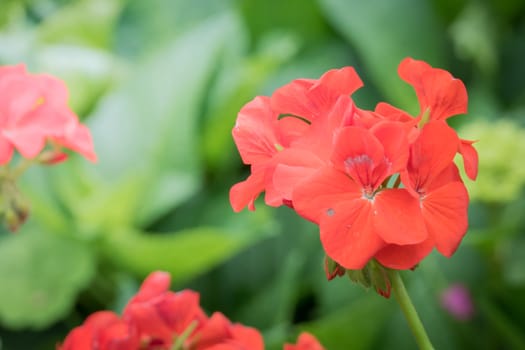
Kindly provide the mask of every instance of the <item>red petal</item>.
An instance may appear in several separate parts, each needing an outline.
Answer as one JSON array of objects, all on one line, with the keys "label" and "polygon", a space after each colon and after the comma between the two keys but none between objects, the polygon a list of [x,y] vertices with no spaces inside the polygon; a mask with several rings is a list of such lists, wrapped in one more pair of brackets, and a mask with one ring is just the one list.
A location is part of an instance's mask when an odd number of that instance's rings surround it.
[{"label": "red petal", "polygon": [[284,346],[284,350],[324,350],[324,348],[314,336],[306,332],[302,332],[299,336],[297,340],[297,344],[285,344]]},{"label": "red petal", "polygon": [[317,84],[315,84],[313,88],[317,85],[320,85],[328,87],[331,90],[341,95],[350,95],[357,90],[363,86],[363,83],[353,67],[344,67],[340,69],[333,69],[328,71],[322,75]]},{"label": "red petal", "polygon": [[9,162],[11,159],[14,151],[13,146],[3,135],[0,135],[0,165],[3,165]]},{"label": "red petal", "polygon": [[[452,163],[458,147],[459,140],[455,131],[443,122],[428,122],[423,128],[418,138],[411,148],[410,159],[407,168],[412,178],[413,184],[416,190],[425,189],[433,180],[437,176]],[[404,182],[407,187],[411,184]]]},{"label": "red petal", "polygon": [[309,151],[300,149],[290,148],[280,152],[274,157],[274,161],[278,164],[273,172],[272,181],[276,194],[282,200],[283,199],[292,200],[292,194],[295,187],[315,173],[317,170],[326,165],[324,161],[318,158],[316,155]]},{"label": "red petal", "polygon": [[402,245],[419,243],[426,239],[428,235],[421,215],[421,211],[418,198],[414,198],[406,189],[386,189],[375,195],[373,206],[373,222],[377,233],[386,243]]},{"label": "red petal", "polygon": [[220,312],[215,312],[204,325],[202,329],[195,335],[196,349],[200,349],[204,350],[213,345],[221,343],[231,338],[230,328],[231,324],[229,320]]},{"label": "red petal", "polygon": [[312,115],[315,111],[315,107],[311,103],[306,95],[309,89],[315,82],[315,80],[309,79],[297,79],[275,90],[271,97],[271,107],[279,114],[290,114],[303,117],[311,121]]},{"label": "red petal", "polygon": [[347,127],[342,129],[337,135],[331,160],[335,168],[345,172],[349,175],[363,188],[375,190],[386,177],[388,173],[374,173],[376,167],[384,162],[384,150],[383,146],[376,137],[366,129],[355,127]]},{"label": "red petal", "polygon": [[372,203],[368,200],[359,198],[354,200],[341,202],[330,208],[326,212],[321,218],[320,223],[320,235],[321,241],[327,255],[346,269],[362,269],[366,264],[385,244],[383,240],[377,235],[373,226],[374,218]]},{"label": "red petal", "polygon": [[147,337],[161,340],[164,344],[171,344],[173,337],[173,332],[166,321],[159,312],[155,304],[153,303],[132,303],[127,306],[123,314],[123,319],[129,324],[136,329],[141,339]]},{"label": "red petal", "polygon": [[410,114],[389,104],[384,102],[381,102],[376,105],[375,112],[392,121],[409,122],[413,122],[415,119]]},{"label": "red petal", "polygon": [[382,122],[377,124],[370,130],[382,144],[384,148],[384,154],[386,161],[389,166],[386,170],[388,174],[396,173],[406,168],[409,155],[408,137],[406,130],[406,126],[397,122]]},{"label": "red petal", "polygon": [[32,128],[27,130],[21,129],[15,129],[7,131],[3,131],[5,136],[24,158],[32,159],[36,157],[42,150],[45,146],[46,140],[46,136],[39,131],[35,128]]},{"label": "red petal", "polygon": [[232,207],[235,212],[240,212],[247,205],[249,210],[255,210],[254,202],[265,187],[264,176],[265,178],[265,168],[255,169],[252,165],[252,173],[247,179],[234,185],[230,190],[229,196]]},{"label": "red petal", "polygon": [[389,268],[402,270],[407,269],[411,269],[427,256],[432,250],[434,246],[434,242],[430,237],[421,243],[412,245],[396,245],[392,244],[388,245],[379,251],[374,257],[384,266]]},{"label": "red petal", "polygon": [[467,175],[471,180],[475,180],[477,178],[478,170],[478,154],[476,150],[472,145],[475,141],[471,141],[460,139],[459,148],[459,153],[463,156],[464,168]]},{"label": "red petal", "polygon": [[321,169],[309,179],[295,187],[292,196],[293,205],[298,214],[307,219],[314,222],[319,223],[321,217],[329,208],[333,208],[338,202],[343,201],[352,200],[362,197],[362,192],[358,185],[345,174],[330,167],[326,167]]},{"label": "red petal", "polygon": [[242,159],[245,164],[252,164],[266,161],[274,155],[277,151],[276,147],[279,143],[275,130],[275,124],[277,120],[277,115],[271,111],[268,97],[258,96],[244,106],[240,111],[237,118],[235,126],[232,131],[232,134]]},{"label": "red petal", "polygon": [[139,290],[135,296],[131,299],[130,303],[147,301],[154,298],[166,293],[169,289],[171,281],[171,278],[169,273],[161,271],[156,271],[149,274],[143,282]]},{"label": "red petal", "polygon": [[413,86],[419,99],[422,115],[428,108],[430,111],[430,120],[442,120],[458,114],[466,113],[468,100],[466,89],[462,81],[453,77],[450,73],[444,70],[432,67],[425,62],[407,58],[401,62],[398,71],[401,78]]},{"label": "red petal", "polygon": [[435,241],[436,247],[443,255],[449,257],[454,253],[466,232],[468,227],[468,220],[467,211],[469,199],[467,191],[462,182],[452,182],[429,193],[422,201],[422,213],[429,235]]},{"label": "red petal", "polygon": [[158,303],[156,304],[158,312],[172,331],[177,334],[182,334],[192,322],[196,321],[200,325],[208,319],[200,307],[199,302],[199,293],[188,290],[184,290],[176,293],[166,293]]},{"label": "red petal", "polygon": [[239,324],[234,324],[230,327],[230,331],[233,337],[233,341],[236,345],[240,346],[244,349],[249,350],[264,350],[264,340],[259,331],[254,328],[249,327]]}]

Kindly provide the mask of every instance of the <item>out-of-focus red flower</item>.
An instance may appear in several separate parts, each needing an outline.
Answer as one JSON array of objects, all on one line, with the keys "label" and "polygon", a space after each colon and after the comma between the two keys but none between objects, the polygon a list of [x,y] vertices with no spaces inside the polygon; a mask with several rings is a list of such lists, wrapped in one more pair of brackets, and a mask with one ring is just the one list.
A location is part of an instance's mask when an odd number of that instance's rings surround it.
[{"label": "out-of-focus red flower", "polygon": [[283,350],[324,350],[324,347],[320,343],[314,336],[306,332],[302,332],[299,336],[296,344],[285,344]]},{"label": "out-of-focus red flower", "polygon": [[135,328],[138,333],[142,343],[150,343],[165,347],[169,349],[176,335],[181,334],[193,323],[197,324],[192,333],[188,335],[189,339],[207,320],[206,316],[199,306],[199,297],[198,293],[191,291],[183,291],[176,293],[169,291],[169,288],[171,279],[169,273],[156,271],[152,273],[146,278],[138,292],[130,301],[124,310],[123,315],[123,319]]},{"label": "out-of-focus red flower", "polygon": [[107,311],[100,311],[89,316],[81,326],[77,327],[70,332],[63,343],[56,348],[59,350],[92,350],[96,349],[105,350],[136,350],[141,348],[138,335],[133,328],[113,312]]},{"label": "out-of-focus red flower", "polygon": [[34,75],[27,72],[24,65],[0,67],[0,164],[5,164],[9,162],[15,150],[19,152],[24,158],[35,158],[44,148],[48,142],[60,147],[65,147],[77,152],[93,162],[97,159],[89,131],[84,125],[80,124],[77,117],[69,108],[67,104],[68,94],[66,86],[60,80],[45,74]]},{"label": "out-of-focus red flower", "polygon": [[264,350],[264,344],[262,336],[256,329],[239,324],[231,323],[223,314],[216,312],[209,318],[199,306],[199,293],[187,290],[176,293],[169,291],[170,281],[170,275],[165,272],[158,271],[150,274],[144,281],[136,295],[130,300],[121,317],[110,311],[100,311],[87,318],[83,325],[76,328],[67,336],[62,345],[57,346],[57,350],[171,350],[174,346],[179,350]]},{"label": "out-of-focus red flower", "polygon": [[194,335],[190,348],[194,350],[264,350],[264,345],[263,339],[258,331],[253,328],[238,324],[232,324],[221,312],[215,312],[205,324],[203,328]]}]

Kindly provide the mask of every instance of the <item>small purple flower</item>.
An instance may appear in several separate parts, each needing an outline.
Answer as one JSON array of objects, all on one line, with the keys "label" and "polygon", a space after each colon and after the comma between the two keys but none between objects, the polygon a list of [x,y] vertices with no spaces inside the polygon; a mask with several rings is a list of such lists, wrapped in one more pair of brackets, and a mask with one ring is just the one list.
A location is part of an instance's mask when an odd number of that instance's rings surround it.
[{"label": "small purple flower", "polygon": [[458,320],[462,321],[466,321],[471,319],[474,313],[474,308],[469,290],[463,285],[459,284],[451,285],[441,293],[440,298],[441,304],[444,309],[449,312],[452,316]]}]

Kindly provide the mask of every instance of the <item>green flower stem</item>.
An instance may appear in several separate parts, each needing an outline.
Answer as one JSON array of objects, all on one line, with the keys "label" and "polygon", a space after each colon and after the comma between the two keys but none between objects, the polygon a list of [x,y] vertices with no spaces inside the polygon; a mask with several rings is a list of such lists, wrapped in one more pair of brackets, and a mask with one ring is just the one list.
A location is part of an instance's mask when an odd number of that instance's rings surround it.
[{"label": "green flower stem", "polygon": [[172,346],[171,350],[183,350],[184,348],[184,343],[194,331],[198,324],[198,323],[195,319],[185,330],[180,336],[176,337]]},{"label": "green flower stem", "polygon": [[411,300],[404,285],[398,270],[390,270],[389,273],[395,299],[399,304],[420,349],[428,350],[432,350],[434,349],[430,340]]}]

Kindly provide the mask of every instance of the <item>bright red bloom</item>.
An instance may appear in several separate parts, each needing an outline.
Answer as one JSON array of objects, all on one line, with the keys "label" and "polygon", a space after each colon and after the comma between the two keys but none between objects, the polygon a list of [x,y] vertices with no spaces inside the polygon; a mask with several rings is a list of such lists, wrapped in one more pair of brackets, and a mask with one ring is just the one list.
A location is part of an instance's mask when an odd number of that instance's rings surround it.
[{"label": "bright red bloom", "polygon": [[67,106],[68,93],[64,84],[55,78],[44,74],[36,75],[29,74],[23,65],[0,67],[0,164],[9,163],[15,149],[25,158],[35,158],[44,148],[48,141],[58,146],[69,148],[81,154],[91,161],[97,161],[90,134],[86,127],[80,124],[77,117]]},{"label": "bright red bloom", "polygon": [[324,348],[314,336],[306,332],[302,332],[299,336],[296,344],[285,344],[283,350],[324,350]]},{"label": "bright red bloom", "polygon": [[407,58],[399,65],[399,76],[414,87],[421,106],[420,114],[415,117],[382,101],[373,112],[356,107],[349,95],[363,84],[354,70],[347,68],[329,71],[318,80],[302,79],[294,81],[280,88],[269,98],[259,97],[242,108],[234,132],[234,137],[243,161],[252,166],[252,173],[248,180],[234,186],[229,194],[232,205],[237,212],[247,205],[252,209],[255,198],[264,190],[267,204],[276,206],[284,203],[292,207],[302,216],[320,225],[320,238],[327,255],[335,265],[326,271],[329,279],[344,273],[345,269],[360,270],[374,257],[385,267],[400,269],[412,268],[434,248],[447,257],[453,254],[466,231],[468,195],[452,160],[457,152],[463,156],[467,175],[474,180],[477,174],[477,153],[471,141],[461,140],[445,122],[448,117],[467,112],[467,94],[463,83],[444,70],[432,67],[424,62]]},{"label": "bright red bloom", "polygon": [[408,145],[406,133],[402,125],[390,122],[384,122],[369,130],[356,127],[343,128],[338,135],[331,160],[333,167],[325,167],[309,180],[296,187],[293,197],[294,206],[299,214],[320,224],[321,241],[327,254],[340,265],[348,269],[361,269],[382,248],[387,244],[412,244],[419,243],[426,239],[427,235],[423,222],[419,214],[419,201],[404,189],[384,189],[380,187],[387,177],[405,168],[408,157]]}]

